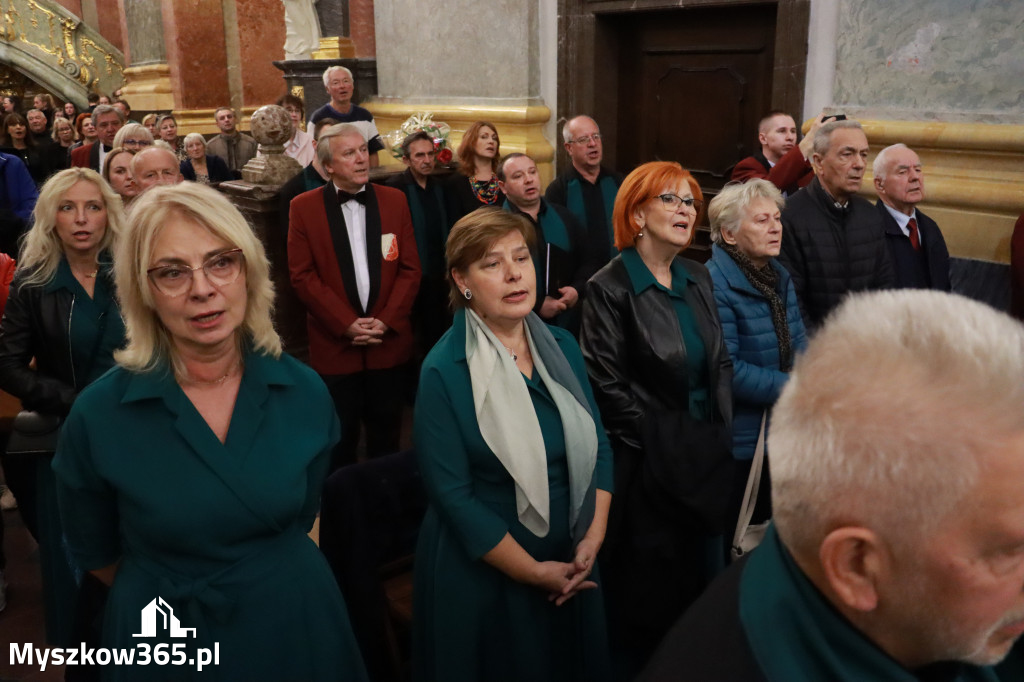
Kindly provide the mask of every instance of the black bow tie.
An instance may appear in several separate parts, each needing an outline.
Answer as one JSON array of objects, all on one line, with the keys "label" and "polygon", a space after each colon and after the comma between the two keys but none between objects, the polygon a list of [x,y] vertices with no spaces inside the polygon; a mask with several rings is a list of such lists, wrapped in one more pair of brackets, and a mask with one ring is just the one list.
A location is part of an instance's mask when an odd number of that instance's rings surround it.
[{"label": "black bow tie", "polygon": [[338,200],[340,205],[342,205],[353,199],[359,203],[365,206],[367,202],[366,191],[362,191],[352,194],[342,190],[338,190]]}]

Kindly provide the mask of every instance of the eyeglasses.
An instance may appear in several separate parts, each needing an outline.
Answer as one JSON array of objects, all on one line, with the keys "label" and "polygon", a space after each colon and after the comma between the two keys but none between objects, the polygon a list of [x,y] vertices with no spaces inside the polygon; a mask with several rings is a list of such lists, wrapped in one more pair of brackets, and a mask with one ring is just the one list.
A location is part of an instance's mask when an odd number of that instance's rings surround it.
[{"label": "eyeglasses", "polygon": [[148,146],[154,143],[150,140],[144,140],[127,139],[123,140],[123,146]]},{"label": "eyeglasses", "polygon": [[657,196],[661,200],[664,207],[668,210],[677,211],[680,205],[682,204],[690,208],[699,213],[703,205],[703,201],[690,197],[684,198],[672,193],[666,193]]},{"label": "eyeglasses", "polygon": [[587,136],[582,136],[569,141],[572,143],[583,145],[588,144],[592,139],[595,143],[601,140],[601,135],[598,131],[592,134]]},{"label": "eyeglasses", "polygon": [[239,247],[212,256],[200,266],[195,268],[182,264],[174,264],[154,267],[147,270],[147,275],[159,291],[168,296],[178,296],[188,291],[193,283],[195,271],[201,269],[209,282],[218,287],[230,285],[236,281],[244,264],[244,255]]}]

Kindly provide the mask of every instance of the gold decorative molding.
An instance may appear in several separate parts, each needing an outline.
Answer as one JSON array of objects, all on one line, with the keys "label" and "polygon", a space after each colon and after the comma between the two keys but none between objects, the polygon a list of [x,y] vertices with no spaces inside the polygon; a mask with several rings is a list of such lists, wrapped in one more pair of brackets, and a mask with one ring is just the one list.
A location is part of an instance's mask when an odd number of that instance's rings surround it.
[{"label": "gold decorative molding", "polygon": [[[860,120],[868,137],[872,159],[883,147],[902,142],[919,154],[924,168],[925,200],[919,207],[939,224],[952,256],[1009,264],[1009,245],[1015,220],[1024,212],[1024,126],[923,121],[879,120]],[[873,175],[869,164],[860,193],[874,203]],[[811,124],[807,120],[804,130]]]},{"label": "gold decorative molding", "polygon": [[[194,131],[205,135],[219,134],[220,130],[216,125],[214,118],[215,108],[204,109],[174,110],[173,114],[178,127],[178,133],[181,138]],[[250,121],[252,114],[260,107],[256,106],[246,106],[239,112],[237,128],[247,133],[250,129]]]},{"label": "gold decorative molding", "polygon": [[124,79],[124,55],[92,28],[57,3],[40,0],[0,0],[0,39],[27,56],[60,72],[88,90],[110,93],[122,86]]},{"label": "gold decorative molding", "polygon": [[161,63],[127,68],[124,72],[126,83],[122,90],[122,96],[129,103],[133,110],[144,111],[168,111],[173,109],[174,105],[173,93],[170,76],[170,67],[165,63]]},{"label": "gold decorative molding", "polygon": [[311,53],[312,59],[323,60],[350,58],[355,58],[355,45],[351,38],[347,37],[329,36],[329,37],[320,37],[319,48]]},{"label": "gold decorative molding", "polygon": [[[374,115],[377,129],[382,135],[398,129],[407,118],[417,112],[431,112],[435,121],[447,123],[451,128],[449,143],[454,153],[464,134],[471,124],[482,119],[496,124],[501,146],[501,153],[520,152],[530,155],[537,163],[543,186],[553,178],[554,149],[543,133],[545,124],[551,119],[551,109],[542,105],[503,106],[468,104],[464,105],[445,103],[425,103],[409,104],[371,99],[361,104]],[[400,160],[396,160],[387,150],[378,154],[382,165],[402,165]]]}]

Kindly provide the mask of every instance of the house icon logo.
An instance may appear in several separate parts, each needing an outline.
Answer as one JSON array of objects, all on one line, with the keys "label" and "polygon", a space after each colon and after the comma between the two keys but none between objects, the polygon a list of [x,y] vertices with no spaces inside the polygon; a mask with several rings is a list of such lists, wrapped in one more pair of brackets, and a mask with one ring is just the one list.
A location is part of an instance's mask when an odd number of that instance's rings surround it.
[{"label": "house icon logo", "polygon": [[166,633],[171,637],[196,637],[196,628],[181,628],[179,619],[174,615],[173,608],[158,596],[142,609],[141,614],[142,633],[131,635],[136,638],[148,638],[157,636],[158,630]]}]

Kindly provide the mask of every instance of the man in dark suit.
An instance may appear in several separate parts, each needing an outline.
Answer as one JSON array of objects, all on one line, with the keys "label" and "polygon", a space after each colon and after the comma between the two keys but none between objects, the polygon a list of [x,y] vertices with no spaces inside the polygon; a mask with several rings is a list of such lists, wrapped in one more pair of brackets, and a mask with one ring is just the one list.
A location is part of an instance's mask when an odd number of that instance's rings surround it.
[{"label": "man in dark suit", "polygon": [[359,127],[341,123],[324,131],[318,143],[318,158],[332,180],[323,187],[301,194],[291,202],[289,215],[288,258],[291,283],[306,307],[311,366],[322,376],[332,395],[342,424],[342,440],[335,453],[332,468],[355,462],[361,426],[366,428],[367,454],[371,457],[398,451],[403,400],[402,366],[411,359],[414,343],[410,318],[421,275],[411,215],[404,195],[400,190],[369,184],[369,151]]},{"label": "man in dark suit", "polygon": [[422,271],[420,287],[413,313],[413,317],[420,355],[424,356],[450,326],[452,317],[448,303],[449,287],[446,280],[445,248],[449,227],[442,185],[432,175],[435,168],[435,149],[433,140],[429,134],[421,130],[406,137],[402,144],[403,162],[408,169],[403,173],[392,177],[387,184],[404,192],[408,202],[415,232],[417,249]]},{"label": "man in dark suit", "polygon": [[772,111],[765,115],[759,123],[758,135],[761,151],[737,163],[732,172],[731,181],[744,182],[753,178],[766,179],[774,184],[787,196],[794,194],[801,188],[809,184],[814,175],[812,167],[813,139],[823,120],[827,115],[823,112],[815,118],[808,132],[797,145],[798,128],[792,116],[782,111]]},{"label": "man in dark suit", "polygon": [[896,275],[896,286],[900,288],[932,288],[947,291],[951,291],[949,253],[943,236],[936,222],[915,208],[925,196],[922,166],[918,155],[901,142],[880,150],[873,163],[874,186],[879,198],[876,207],[882,220]]},{"label": "man in dark suit", "polygon": [[106,155],[112,148],[114,139],[124,122],[121,112],[115,107],[108,105],[97,105],[91,115],[92,121],[98,137],[96,142],[79,147],[71,152],[71,166],[92,168],[98,172],[102,172],[102,166]]},{"label": "man in dark suit", "polygon": [[559,205],[549,203],[541,197],[539,173],[535,162],[530,156],[520,153],[511,153],[503,158],[496,172],[500,189],[506,195],[505,210],[525,216],[533,223],[537,235],[534,257],[537,280],[537,301],[535,312],[547,322],[567,329],[578,335],[580,320],[580,311],[577,307],[587,281],[607,260],[604,244],[588,236],[584,227],[569,210]]}]

